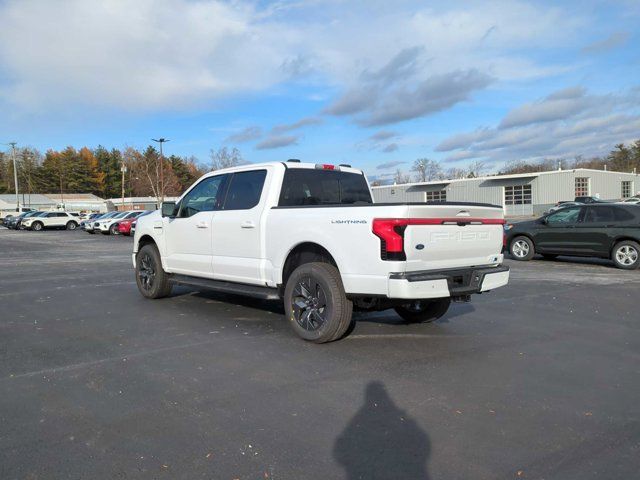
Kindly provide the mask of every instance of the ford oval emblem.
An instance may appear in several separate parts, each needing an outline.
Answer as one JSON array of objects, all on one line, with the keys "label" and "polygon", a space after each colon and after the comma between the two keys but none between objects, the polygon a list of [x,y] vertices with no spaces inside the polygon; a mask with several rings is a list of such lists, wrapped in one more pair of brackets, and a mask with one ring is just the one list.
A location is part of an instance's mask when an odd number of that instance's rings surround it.
[{"label": "ford oval emblem", "polygon": [[421,250],[424,249],[424,245],[422,244],[417,244],[416,247],[417,250]]}]

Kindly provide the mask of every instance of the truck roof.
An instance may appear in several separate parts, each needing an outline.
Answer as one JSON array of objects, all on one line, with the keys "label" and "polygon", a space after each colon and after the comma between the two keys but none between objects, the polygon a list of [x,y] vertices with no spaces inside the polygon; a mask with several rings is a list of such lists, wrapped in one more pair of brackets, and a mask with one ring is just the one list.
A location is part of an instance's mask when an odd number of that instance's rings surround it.
[{"label": "truck roof", "polygon": [[214,174],[225,173],[229,173],[238,171],[251,170],[262,167],[269,166],[282,166],[286,168],[313,169],[321,169],[323,168],[351,173],[362,174],[362,170],[343,164],[314,163],[294,161],[271,161],[273,162],[254,163],[250,163],[213,171],[206,174],[208,176]]}]

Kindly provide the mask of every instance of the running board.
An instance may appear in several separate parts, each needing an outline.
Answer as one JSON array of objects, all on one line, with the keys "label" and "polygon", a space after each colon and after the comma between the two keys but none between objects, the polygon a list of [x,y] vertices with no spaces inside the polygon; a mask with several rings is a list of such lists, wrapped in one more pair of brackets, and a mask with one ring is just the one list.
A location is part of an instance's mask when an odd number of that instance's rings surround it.
[{"label": "running board", "polygon": [[246,296],[267,300],[280,300],[277,289],[274,288],[230,282],[209,279],[177,274],[170,274],[169,281],[173,283],[178,284],[200,287],[224,293],[236,294]]}]

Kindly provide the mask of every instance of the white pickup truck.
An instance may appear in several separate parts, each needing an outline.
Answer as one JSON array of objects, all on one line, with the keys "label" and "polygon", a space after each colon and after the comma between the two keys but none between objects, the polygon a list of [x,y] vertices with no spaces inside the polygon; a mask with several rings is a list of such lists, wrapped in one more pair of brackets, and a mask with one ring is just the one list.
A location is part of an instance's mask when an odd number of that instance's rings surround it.
[{"label": "white pickup truck", "polygon": [[439,203],[375,204],[367,181],[362,171],[343,165],[310,164],[290,161],[243,166],[220,170],[204,175],[175,202],[163,202],[161,210],[138,219],[134,240],[133,262],[139,291],[147,298],[159,298],[169,295],[173,284],[183,284],[269,299],[283,299],[287,318],[297,334],[304,339],[318,343],[329,342],[343,337],[351,325],[353,308],[373,310],[393,309],[408,322],[431,322],[446,313],[451,301],[468,301],[471,294],[485,292],[507,284],[510,270],[502,264],[503,226],[503,208],[484,204],[458,203]]}]

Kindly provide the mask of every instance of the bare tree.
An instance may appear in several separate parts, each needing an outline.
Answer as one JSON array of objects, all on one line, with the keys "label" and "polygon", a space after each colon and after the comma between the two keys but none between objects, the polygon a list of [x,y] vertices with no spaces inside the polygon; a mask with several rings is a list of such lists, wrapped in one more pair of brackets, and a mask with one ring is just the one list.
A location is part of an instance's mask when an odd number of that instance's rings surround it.
[{"label": "bare tree", "polygon": [[405,184],[410,182],[410,176],[405,174],[399,169],[397,169],[394,175],[394,184]]},{"label": "bare tree", "polygon": [[422,182],[442,179],[443,175],[442,168],[439,162],[426,158],[422,158],[415,161],[412,167],[412,171],[417,173],[416,177],[417,181]]},{"label": "bare tree", "polygon": [[235,166],[245,163],[239,150],[235,147],[230,150],[226,146],[218,149],[217,151],[213,149],[210,150],[211,166],[212,171],[218,170]]},{"label": "bare tree", "polygon": [[420,158],[422,159],[417,159],[414,163],[412,167],[412,171],[416,172],[417,181],[421,182],[425,182],[427,179],[427,175],[428,163],[432,161],[426,158]]},{"label": "bare tree", "polygon": [[477,160],[470,163],[468,169],[468,177],[471,178],[476,178],[482,175],[482,173],[486,168],[486,162],[479,160]]},{"label": "bare tree", "polygon": [[448,179],[457,179],[464,178],[467,176],[467,172],[465,169],[453,167],[451,168],[450,168],[446,171],[445,176]]}]

